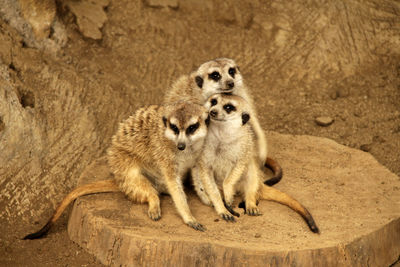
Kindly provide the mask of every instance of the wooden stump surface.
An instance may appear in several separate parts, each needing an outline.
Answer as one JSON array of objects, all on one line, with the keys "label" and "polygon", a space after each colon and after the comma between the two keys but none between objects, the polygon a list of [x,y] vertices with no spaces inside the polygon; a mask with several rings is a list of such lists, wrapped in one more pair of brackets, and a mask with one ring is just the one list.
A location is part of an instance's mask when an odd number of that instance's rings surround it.
[{"label": "wooden stump surface", "polygon": [[[235,223],[228,223],[220,219],[212,208],[203,205],[193,193],[189,193],[189,205],[195,217],[208,229],[204,232],[198,232],[186,226],[179,216],[169,196],[161,196],[162,219],[156,223],[147,217],[147,205],[133,203],[126,199],[122,193],[106,193],[82,197],[76,201],[69,221],[68,230],[71,239],[100,259],[104,264],[117,266],[267,266],[387,266],[396,260],[400,251],[400,182],[397,176],[378,163],[370,154],[340,145],[329,139],[306,136],[283,135],[271,132],[269,138],[271,155],[279,161],[284,171],[283,180],[275,187],[293,196],[309,209],[321,231],[320,235],[314,234],[310,231],[300,216],[285,206],[273,202],[261,201],[259,205],[263,215],[258,217],[247,216],[240,210],[241,215]],[[110,174],[105,159],[101,158],[90,165],[80,178],[80,184],[108,178]]]}]

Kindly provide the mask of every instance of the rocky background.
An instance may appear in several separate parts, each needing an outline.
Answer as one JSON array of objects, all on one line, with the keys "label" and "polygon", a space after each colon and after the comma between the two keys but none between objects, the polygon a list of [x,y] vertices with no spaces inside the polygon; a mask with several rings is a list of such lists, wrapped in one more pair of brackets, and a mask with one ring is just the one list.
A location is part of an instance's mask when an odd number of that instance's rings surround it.
[{"label": "rocky background", "polygon": [[377,0],[302,1],[236,0],[223,1],[169,0],[42,0],[0,0],[0,226],[4,233],[0,237],[0,264],[56,266],[100,265],[94,258],[69,241],[66,231],[67,214],[63,216],[58,225],[45,239],[37,241],[19,241],[25,234],[37,229],[46,221],[59,201],[74,187],[81,172],[93,160],[104,154],[118,123],[141,105],[161,102],[163,93],[179,75],[187,73],[203,62],[218,57],[231,57],[238,63],[254,97],[264,130],[290,134],[303,134],[328,137],[342,144],[369,152],[382,164],[396,174],[400,174],[400,6],[397,1]]}]

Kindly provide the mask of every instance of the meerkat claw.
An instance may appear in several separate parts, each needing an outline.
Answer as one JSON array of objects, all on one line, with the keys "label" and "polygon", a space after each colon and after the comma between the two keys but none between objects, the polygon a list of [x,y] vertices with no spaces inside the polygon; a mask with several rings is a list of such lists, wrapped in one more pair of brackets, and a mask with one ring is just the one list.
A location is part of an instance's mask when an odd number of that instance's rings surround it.
[{"label": "meerkat claw", "polygon": [[226,221],[231,222],[236,222],[235,218],[232,216],[232,215],[223,213],[219,215]]},{"label": "meerkat claw", "polygon": [[233,209],[232,207],[224,202],[224,204],[227,210],[233,215],[237,217],[240,217],[240,214],[234,210]]},{"label": "meerkat claw", "polygon": [[187,225],[196,230],[204,232],[207,229],[204,226],[197,222],[188,222]]},{"label": "meerkat claw", "polygon": [[262,215],[259,211],[257,207],[253,208],[248,208],[246,211],[246,213],[250,216],[260,216]]},{"label": "meerkat claw", "polygon": [[149,211],[148,215],[150,218],[151,219],[154,221],[157,221],[161,219],[161,215],[160,211],[156,212],[151,212]]}]

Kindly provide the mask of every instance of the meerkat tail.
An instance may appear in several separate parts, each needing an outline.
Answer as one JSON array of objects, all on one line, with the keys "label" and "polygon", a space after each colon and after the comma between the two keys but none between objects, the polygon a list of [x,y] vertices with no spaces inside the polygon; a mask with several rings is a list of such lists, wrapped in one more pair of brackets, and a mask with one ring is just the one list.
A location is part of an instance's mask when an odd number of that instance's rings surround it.
[{"label": "meerkat tail", "polygon": [[262,185],[262,187],[261,198],[264,199],[274,201],[285,205],[289,207],[301,215],[306,222],[312,232],[317,233],[319,233],[319,230],[312,216],[309,211],[296,200],[285,193],[282,192],[274,188],[266,186],[267,185]]},{"label": "meerkat tail", "polygon": [[97,193],[116,192],[121,191],[115,182],[113,178],[108,180],[104,180],[84,185],[79,187],[75,189],[66,196],[59,205],[56,209],[52,216],[48,221],[45,226],[35,233],[29,234],[23,238],[24,240],[29,239],[37,239],[42,237],[48,232],[51,227],[61,215],[70,203],[80,196]]},{"label": "meerkat tail", "polygon": [[283,171],[280,165],[274,159],[267,157],[265,162],[264,166],[272,171],[274,176],[264,182],[264,184],[269,185],[267,186],[272,186],[276,184],[281,180],[283,175]]}]

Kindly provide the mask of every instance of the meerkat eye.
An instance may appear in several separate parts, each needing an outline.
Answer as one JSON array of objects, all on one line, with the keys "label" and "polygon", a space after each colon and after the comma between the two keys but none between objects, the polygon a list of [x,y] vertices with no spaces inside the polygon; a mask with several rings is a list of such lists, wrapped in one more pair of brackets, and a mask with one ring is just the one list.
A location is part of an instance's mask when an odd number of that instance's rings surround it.
[{"label": "meerkat eye", "polygon": [[213,106],[217,105],[218,102],[217,99],[211,99],[210,104],[211,102],[211,106]]},{"label": "meerkat eye", "polygon": [[215,81],[219,81],[221,78],[221,76],[219,72],[215,71],[213,72],[210,74],[209,73],[209,78]]},{"label": "meerkat eye", "polygon": [[177,136],[179,134],[179,130],[177,126],[175,124],[171,124],[170,122],[170,127],[174,132]]},{"label": "meerkat eye", "polygon": [[234,77],[236,73],[236,69],[234,68],[229,68],[228,72],[230,76],[231,75],[234,79]]},{"label": "meerkat eye", "polygon": [[232,112],[232,111],[236,111],[236,107],[231,104],[227,104],[223,106],[223,108],[228,114]]},{"label": "meerkat eye", "polygon": [[199,122],[196,123],[191,125],[186,129],[186,134],[189,135],[193,134],[199,127],[200,123],[199,125]]}]

